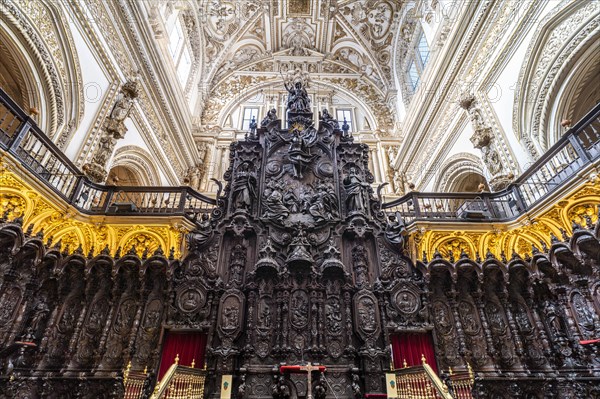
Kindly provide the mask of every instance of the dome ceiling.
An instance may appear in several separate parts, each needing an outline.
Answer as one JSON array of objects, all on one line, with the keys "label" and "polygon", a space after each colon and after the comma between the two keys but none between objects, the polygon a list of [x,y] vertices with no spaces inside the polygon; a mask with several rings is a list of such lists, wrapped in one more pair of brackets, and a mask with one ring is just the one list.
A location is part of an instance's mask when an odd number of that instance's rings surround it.
[{"label": "dome ceiling", "polygon": [[197,108],[198,124],[205,127],[217,125],[223,118],[222,112],[242,96],[267,87],[282,88],[282,75],[298,67],[309,72],[312,84],[340,91],[357,101],[371,113],[381,134],[392,134],[394,126],[394,112],[396,100],[392,75],[392,51],[394,34],[397,30],[398,2],[382,0],[358,1],[311,0],[229,1],[203,1],[198,2],[197,15],[203,54],[200,89],[201,105]]}]

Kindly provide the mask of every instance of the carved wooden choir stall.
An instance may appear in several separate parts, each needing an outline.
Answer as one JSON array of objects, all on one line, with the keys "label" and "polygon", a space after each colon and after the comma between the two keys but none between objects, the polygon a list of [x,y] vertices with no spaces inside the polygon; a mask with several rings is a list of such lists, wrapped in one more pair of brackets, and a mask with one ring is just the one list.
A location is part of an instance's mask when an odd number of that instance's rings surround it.
[{"label": "carved wooden choir stall", "polygon": [[[413,263],[405,251],[407,236],[401,214],[387,215],[368,166],[369,146],[357,142],[325,109],[315,121],[303,81],[289,82],[287,129],[272,109],[260,124],[253,123],[245,140],[231,144],[230,166],[224,177],[227,183],[211,213],[198,216],[197,229],[188,236],[188,253],[181,261],[159,251],[139,257],[135,249],[111,254],[107,249],[95,256],[44,242],[43,232],[23,231],[18,221],[1,220],[0,233],[0,398],[122,398],[134,384],[136,393],[125,397],[148,397],[166,387],[155,383],[176,371],[168,371],[177,353],[181,370],[202,380],[205,397],[218,398],[222,375],[232,375],[232,396],[242,398],[356,398],[386,392],[385,372],[390,372],[390,343],[395,368],[422,365],[422,356],[446,381],[452,395],[452,374],[474,371],[473,396],[484,398],[541,398],[600,397],[600,363],[597,346],[579,343],[600,336],[599,225],[575,226],[573,237],[554,238],[551,248],[534,248],[532,258],[495,259],[492,254],[472,260],[464,253],[449,261],[440,256]],[[307,373],[292,373],[293,367],[306,367],[310,364],[327,366],[307,383]]]}]

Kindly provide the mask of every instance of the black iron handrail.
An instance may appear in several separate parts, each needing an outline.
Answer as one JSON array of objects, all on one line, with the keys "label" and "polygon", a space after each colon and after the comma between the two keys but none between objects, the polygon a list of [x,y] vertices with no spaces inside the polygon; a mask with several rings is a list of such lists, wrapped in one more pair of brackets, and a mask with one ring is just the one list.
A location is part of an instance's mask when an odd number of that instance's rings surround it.
[{"label": "black iron handrail", "polygon": [[78,209],[82,213],[93,215],[110,215],[114,214],[134,216],[183,216],[195,222],[200,213],[210,212],[216,205],[216,200],[200,193],[187,186],[172,187],[164,186],[130,187],[95,184],[84,175],[41,130],[32,118],[24,111],[0,88],[0,147],[20,161],[23,166],[64,200]]},{"label": "black iron handrail", "polygon": [[[37,124],[0,88],[0,147],[18,159],[21,164],[67,202],[86,214],[145,216],[184,216],[195,221],[200,213],[210,212],[216,205],[216,200],[185,186],[173,187],[125,187],[94,184],[71,162],[41,130]],[[399,213],[406,223],[417,221],[508,221],[517,218],[556,191],[573,176],[600,158],[600,104],[598,104],[519,177],[505,189],[497,192],[467,193],[441,193],[411,192],[400,198],[381,205],[384,212]]]},{"label": "black iron handrail", "polygon": [[382,209],[389,213],[398,212],[408,224],[417,221],[456,221],[463,220],[488,222],[493,221],[507,221],[517,218],[534,207],[551,194],[557,191],[564,183],[600,158],[600,104],[598,104],[584,117],[564,134],[551,148],[505,189],[497,192],[465,193],[445,193],[411,192],[393,201],[382,204]]}]

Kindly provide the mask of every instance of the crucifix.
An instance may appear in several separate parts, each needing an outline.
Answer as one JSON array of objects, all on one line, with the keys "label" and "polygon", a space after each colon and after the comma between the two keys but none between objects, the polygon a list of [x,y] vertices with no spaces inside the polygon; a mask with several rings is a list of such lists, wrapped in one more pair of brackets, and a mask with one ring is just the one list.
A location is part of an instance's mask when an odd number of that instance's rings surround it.
[{"label": "crucifix", "polygon": [[307,372],[307,399],[313,399],[312,392],[312,372],[315,371],[323,372],[326,370],[326,366],[320,365],[313,365],[311,362],[306,365],[289,365],[280,366],[280,373],[288,372],[292,373]]}]

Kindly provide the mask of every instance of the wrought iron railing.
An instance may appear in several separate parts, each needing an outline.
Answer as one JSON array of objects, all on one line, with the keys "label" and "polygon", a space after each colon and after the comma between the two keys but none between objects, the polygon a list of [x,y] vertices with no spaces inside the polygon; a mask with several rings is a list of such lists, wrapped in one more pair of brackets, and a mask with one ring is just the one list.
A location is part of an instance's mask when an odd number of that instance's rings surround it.
[{"label": "wrought iron railing", "polygon": [[396,381],[396,386],[399,398],[426,399],[453,399],[446,385],[437,375],[427,363],[423,355],[422,357],[422,365],[407,367],[405,362],[405,367],[400,369],[395,369]]},{"label": "wrought iron railing", "polygon": [[203,398],[204,394],[204,388],[206,377],[206,369],[200,369],[194,368],[194,362],[192,362],[191,367],[185,367],[178,364],[179,356],[177,356],[174,363],[170,367],[163,377],[161,381],[157,383],[153,393],[150,398],[153,399],[192,399]]},{"label": "wrought iron railing", "polygon": [[[21,164],[65,200],[84,213],[105,215],[184,216],[194,221],[202,213],[211,212],[217,201],[188,187],[133,187],[109,186],[94,184],[69,160],[39,128],[33,120],[0,89],[0,147],[18,159]],[[504,190],[492,193],[430,193],[412,192],[396,200],[382,204],[382,209],[388,213],[399,213],[407,224],[417,221],[507,221],[517,218],[556,191],[567,181],[600,158],[600,103],[573,127],[521,176]]]},{"label": "wrought iron railing", "polygon": [[196,220],[199,214],[210,212],[216,204],[216,200],[197,192],[189,187],[132,187],[99,185],[92,182],[70,161],[40,129],[37,124],[0,88],[0,147],[15,157],[30,172],[66,201],[83,213],[94,215],[98,214],[105,215],[117,214],[121,215],[168,216],[184,216],[192,220]]},{"label": "wrought iron railing", "polygon": [[499,192],[465,193],[438,193],[412,192],[398,199],[381,205],[385,212],[392,213],[398,212],[404,219],[407,224],[416,221],[432,220],[437,221],[507,221],[518,217],[538,204],[545,198],[557,191],[564,183],[600,159],[600,104],[598,104],[580,121],[566,132],[564,136],[518,178],[505,189]]}]

